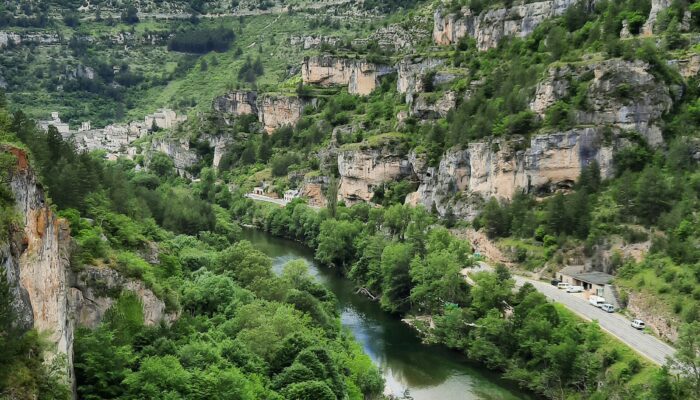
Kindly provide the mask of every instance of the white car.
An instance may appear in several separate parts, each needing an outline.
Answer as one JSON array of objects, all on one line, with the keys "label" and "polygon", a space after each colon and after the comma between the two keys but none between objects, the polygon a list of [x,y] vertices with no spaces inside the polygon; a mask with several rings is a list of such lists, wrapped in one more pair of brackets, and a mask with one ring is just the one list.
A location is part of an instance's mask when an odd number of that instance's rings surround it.
[{"label": "white car", "polygon": [[566,288],[566,292],[569,293],[580,293],[584,290],[582,286],[570,286]]},{"label": "white car", "polygon": [[635,328],[635,329],[642,330],[645,328],[645,324],[642,320],[638,319],[634,319],[631,323],[631,326]]},{"label": "white car", "polygon": [[567,289],[570,285],[569,283],[565,282],[560,282],[557,284],[557,288],[560,289]]},{"label": "white car", "polygon": [[600,306],[601,309],[606,312],[611,313],[615,312],[615,308],[612,304],[606,303]]}]

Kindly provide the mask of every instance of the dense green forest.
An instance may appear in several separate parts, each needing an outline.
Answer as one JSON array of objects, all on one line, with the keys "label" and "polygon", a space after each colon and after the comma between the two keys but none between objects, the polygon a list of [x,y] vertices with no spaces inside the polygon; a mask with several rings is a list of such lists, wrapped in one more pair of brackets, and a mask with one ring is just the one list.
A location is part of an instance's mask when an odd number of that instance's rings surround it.
[{"label": "dense green forest", "polygon": [[[134,173],[132,164],[106,163],[97,155],[79,154],[53,130],[41,134],[20,112],[10,116],[3,110],[3,141],[29,147],[33,162],[45,183],[62,190],[49,190],[62,216],[69,220],[77,246],[71,264],[77,273],[88,265],[114,268],[126,276],[142,280],[166,305],[166,310],[180,315],[172,325],[145,326],[141,301],[128,291],[116,294],[118,299],[97,330],[79,329],[75,343],[75,370],[80,398],[144,398],[169,397],[237,399],[281,398],[292,399],[370,398],[380,394],[384,384],[376,368],[350,336],[340,329],[334,297],[328,290],[310,277],[305,262],[289,263],[280,276],[273,275],[270,259],[246,242],[237,240],[240,229],[214,200],[221,191],[206,178],[198,188],[190,189],[168,164],[152,168],[160,174]],[[0,292],[3,340],[3,365],[15,366],[0,374],[0,393],[16,393],[21,397],[68,398],[67,388],[59,384],[61,378],[42,367],[41,341],[35,332],[17,332],[13,327],[7,284],[3,280]],[[138,253],[149,242],[159,243],[159,263],[149,264]],[[12,202],[3,200],[3,233],[9,230]],[[3,185],[3,198],[9,200],[11,192]],[[3,162],[13,162],[3,151]]]}]

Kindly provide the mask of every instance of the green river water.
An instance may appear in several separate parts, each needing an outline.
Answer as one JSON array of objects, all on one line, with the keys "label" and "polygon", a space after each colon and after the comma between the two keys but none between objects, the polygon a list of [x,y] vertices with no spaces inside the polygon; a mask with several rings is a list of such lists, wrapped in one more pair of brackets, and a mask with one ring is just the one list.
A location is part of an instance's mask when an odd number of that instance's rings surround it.
[{"label": "green river water", "polygon": [[495,374],[478,365],[471,363],[458,353],[441,346],[430,346],[422,343],[414,331],[394,316],[381,310],[378,304],[363,296],[356,294],[352,283],[331,270],[317,266],[313,259],[313,252],[308,248],[296,242],[278,238],[257,230],[244,229],[244,238],[273,259],[273,267],[278,273],[288,261],[304,258],[309,264],[311,273],[337,295],[342,325],[351,331],[364,350],[381,369],[386,381],[386,392],[401,396],[407,388],[411,397],[416,400],[446,400],[469,399],[494,400],[533,399],[531,395],[524,393],[512,384],[501,379]]}]

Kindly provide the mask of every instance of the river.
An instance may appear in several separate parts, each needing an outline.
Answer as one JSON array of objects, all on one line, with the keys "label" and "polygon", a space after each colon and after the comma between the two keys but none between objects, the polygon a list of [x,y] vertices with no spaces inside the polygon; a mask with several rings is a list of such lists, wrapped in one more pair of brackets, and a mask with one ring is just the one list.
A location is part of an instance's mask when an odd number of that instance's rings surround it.
[{"label": "river", "polygon": [[430,346],[422,343],[414,331],[394,316],[381,310],[378,304],[361,295],[357,295],[351,282],[339,276],[332,270],[321,268],[314,263],[312,251],[299,243],[274,237],[261,231],[244,228],[244,239],[251,241],[255,247],[272,258],[275,271],[279,273],[287,262],[297,259],[305,259],[309,264],[311,274],[315,276],[334,293],[338,300],[342,325],[351,331],[364,350],[381,369],[385,379],[388,394],[402,395],[407,388],[411,397],[416,400],[498,400],[533,399],[511,383],[500,379],[498,375],[468,361],[461,355],[442,346]]}]

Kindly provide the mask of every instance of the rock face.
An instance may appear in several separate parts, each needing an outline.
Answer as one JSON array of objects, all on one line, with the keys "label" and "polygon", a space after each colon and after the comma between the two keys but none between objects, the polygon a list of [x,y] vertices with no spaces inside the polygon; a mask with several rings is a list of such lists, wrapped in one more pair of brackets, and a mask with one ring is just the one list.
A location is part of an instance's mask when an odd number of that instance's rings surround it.
[{"label": "rock face", "polygon": [[468,36],[475,39],[479,50],[485,50],[496,47],[501,39],[508,36],[526,37],[541,23],[547,19],[562,15],[571,6],[576,4],[579,0],[549,0],[515,5],[509,8],[486,9],[476,16],[469,8],[462,9],[462,16],[453,14],[445,15],[443,10],[437,9],[434,15],[433,40],[437,45],[449,45],[457,43],[461,38]]},{"label": "rock face", "polygon": [[44,192],[29,164],[28,157],[24,150],[8,146],[1,146],[0,151],[10,153],[16,157],[16,165],[10,172],[10,187],[15,199],[16,210],[23,226],[21,231],[16,226],[10,234],[10,240],[0,244],[0,273],[6,274],[13,299],[12,305],[18,318],[19,327],[23,329],[35,329],[45,334],[50,345],[47,356],[49,360],[57,356],[65,356],[66,378],[69,383],[73,384],[73,341],[76,321],[93,328],[98,325],[107,309],[114,303],[113,298],[124,290],[134,292],[142,302],[146,324],[153,325],[161,321],[172,322],[178,315],[166,313],[164,303],[159,299],[140,281],[124,278],[117,272],[110,269],[89,267],[76,277],[70,265],[71,235],[67,221],[56,217],[46,200]]},{"label": "rock face", "polygon": [[658,299],[657,297],[646,295],[632,291],[628,293],[628,299],[627,310],[636,318],[642,319],[649,328],[653,330],[655,334],[673,343],[677,341],[678,337],[678,332],[677,328],[681,323],[678,318],[671,315],[665,315],[659,312]]},{"label": "rock face", "polygon": [[155,139],[150,142],[150,152],[162,152],[169,156],[173,161],[178,174],[182,176],[187,176],[188,174],[187,169],[195,164],[198,160],[197,154],[192,150],[190,150],[188,139],[165,138],[161,139]]},{"label": "rock face", "polygon": [[351,94],[368,95],[377,87],[379,78],[384,75],[393,72],[392,68],[369,63],[365,61],[340,58],[332,56],[320,56],[318,57],[306,57],[303,62],[302,67],[302,79],[305,84],[312,84],[324,86],[348,86],[348,90]]},{"label": "rock face", "polygon": [[421,120],[433,119],[437,119],[441,117],[446,117],[449,111],[455,107],[457,103],[457,94],[453,91],[448,91],[441,94],[433,93],[421,94],[415,97],[415,99],[409,102],[410,108],[410,115],[415,116]]},{"label": "rock face", "polygon": [[672,4],[673,0],[651,0],[652,6],[647,20],[642,28],[641,33],[646,36],[652,35],[654,32],[654,26],[656,22],[659,13],[667,8]]},{"label": "rock face", "polygon": [[348,204],[353,204],[364,201],[369,201],[373,198],[375,188],[383,184],[410,176],[412,172],[411,166],[405,154],[395,145],[391,143],[386,143],[379,147],[368,147],[364,148],[360,146],[344,147],[338,151],[338,168],[341,178],[338,196]]},{"label": "rock face", "polygon": [[562,188],[571,188],[583,168],[594,161],[598,162],[603,177],[610,177],[612,173],[613,145],[604,144],[602,129],[582,128],[560,133],[535,136],[528,143],[523,139],[494,139],[490,141],[470,143],[466,149],[452,149],[444,155],[438,167],[426,167],[424,160],[415,155],[411,155],[411,164],[420,180],[419,189],[407,198],[406,202],[414,205],[421,204],[431,210],[434,206],[442,216],[450,209],[459,217],[470,219],[475,216],[482,200],[492,197],[509,200],[519,191],[537,194],[550,193]]},{"label": "rock face", "polygon": [[299,46],[306,50],[320,47],[323,45],[334,46],[339,43],[340,39],[334,36],[290,36],[290,45],[295,46]]},{"label": "rock face", "polygon": [[311,100],[305,100],[296,96],[289,95],[263,94],[258,95],[256,91],[235,91],[222,96],[215,98],[213,102],[213,107],[216,111],[234,116],[254,114],[263,125],[264,129],[269,133],[285,125],[295,125],[302,116],[304,107],[308,105],[315,106],[315,99]]},{"label": "rock face", "polygon": [[70,298],[69,294],[70,270],[69,254],[70,246],[70,230],[66,221],[56,217],[47,203],[44,192],[28,162],[27,154],[22,150],[6,146],[0,151],[12,153],[17,159],[16,167],[10,173],[10,186],[25,230],[14,234],[14,240],[0,247],[0,258],[15,298],[13,302],[23,328],[35,328],[40,331],[49,333],[47,339],[51,346],[50,357],[61,354],[66,356],[67,364],[66,376],[72,383],[73,375],[73,343],[74,325],[70,311]]},{"label": "rock face", "polygon": [[397,92],[406,94],[406,100],[412,98],[414,93],[423,91],[422,79],[427,73],[444,64],[444,60],[429,58],[425,59],[421,58],[416,59],[410,58],[405,58],[397,64],[398,77],[397,78]]},{"label": "rock face", "polygon": [[700,71],[700,54],[693,54],[686,58],[674,60],[669,60],[668,64],[671,66],[676,68],[683,77],[687,79],[697,76]]},{"label": "rock face", "polygon": [[109,268],[88,267],[77,276],[75,286],[72,290],[75,301],[75,308],[74,313],[80,325],[95,328],[99,325],[108,309],[116,302],[116,298],[123,290],[133,293],[141,300],[142,304],[145,324],[151,326],[158,324],[162,321],[169,323],[173,322],[178,316],[174,313],[167,313],[165,303],[154,295],[152,291],[145,286],[143,282],[137,280],[124,278],[119,272]]},{"label": "rock face", "polygon": [[549,70],[546,78],[538,84],[535,97],[529,107],[543,117],[548,108],[556,102],[570,95],[575,88],[571,82],[581,83],[588,82],[585,108],[575,112],[575,122],[582,125],[611,125],[626,130],[639,132],[653,147],[661,144],[663,140],[659,124],[663,115],[670,110],[673,102],[670,88],[654,76],[649,65],[641,61],[629,62],[618,60],[608,60],[578,67],[555,67]]}]

